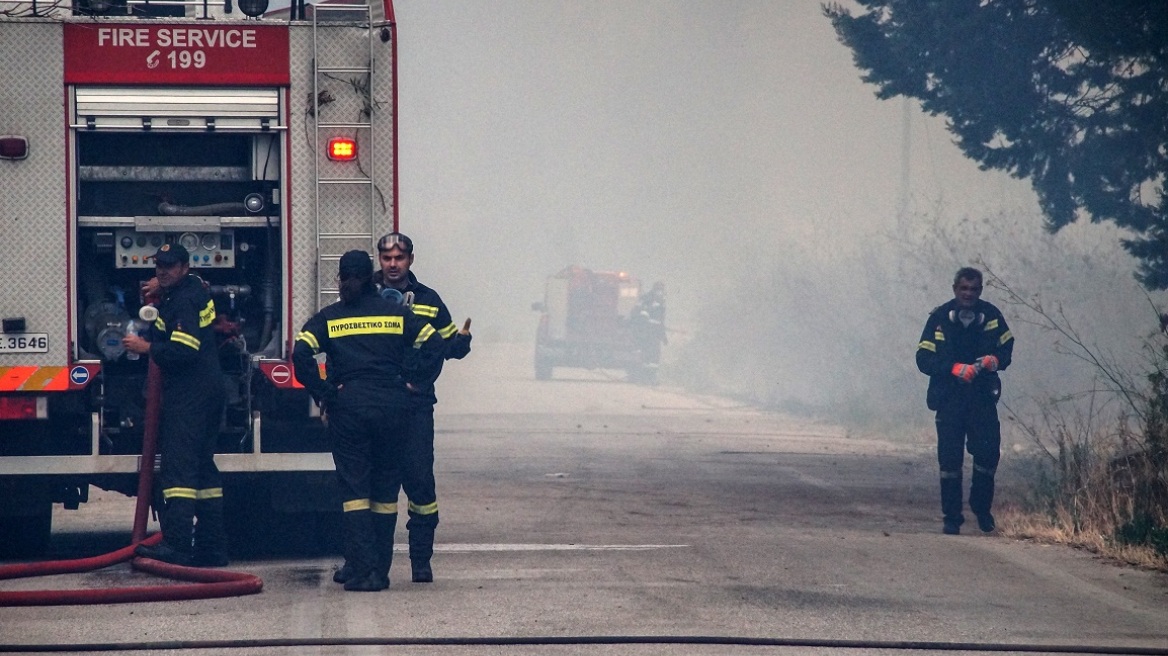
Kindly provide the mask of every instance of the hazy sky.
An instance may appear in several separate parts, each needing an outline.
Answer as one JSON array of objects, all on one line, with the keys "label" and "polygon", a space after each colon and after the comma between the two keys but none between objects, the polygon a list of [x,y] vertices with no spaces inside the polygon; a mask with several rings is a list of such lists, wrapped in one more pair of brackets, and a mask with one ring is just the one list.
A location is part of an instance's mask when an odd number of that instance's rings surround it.
[{"label": "hazy sky", "polygon": [[662,279],[669,289],[672,319],[680,324],[750,271],[799,252],[831,258],[865,246],[875,232],[895,230],[898,200],[906,183],[913,206],[920,211],[941,203],[950,214],[1037,211],[1029,185],[995,173],[984,173],[959,155],[940,121],[909,111],[909,175],[901,173],[906,110],[901,100],[877,101],[813,0],[696,1],[395,0],[399,39],[400,227],[417,241],[416,273],[442,293],[457,318],[473,315],[478,336],[528,338],[538,319],[529,304],[542,296],[542,278],[570,264],[628,271],[647,282]]}]

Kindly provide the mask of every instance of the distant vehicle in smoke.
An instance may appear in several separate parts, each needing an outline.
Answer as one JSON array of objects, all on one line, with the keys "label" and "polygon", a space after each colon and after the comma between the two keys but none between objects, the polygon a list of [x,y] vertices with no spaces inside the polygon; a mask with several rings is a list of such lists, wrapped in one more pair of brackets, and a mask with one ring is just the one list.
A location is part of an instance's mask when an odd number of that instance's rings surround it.
[{"label": "distant vehicle in smoke", "polygon": [[644,348],[643,331],[639,329],[638,303],[641,298],[641,282],[625,271],[595,271],[573,264],[546,279],[544,300],[532,303],[532,310],[540,312],[534,355],[534,373],[537,380],[550,380],[556,367],[595,369],[624,369],[630,381],[655,384],[657,380],[657,364],[654,349]]}]

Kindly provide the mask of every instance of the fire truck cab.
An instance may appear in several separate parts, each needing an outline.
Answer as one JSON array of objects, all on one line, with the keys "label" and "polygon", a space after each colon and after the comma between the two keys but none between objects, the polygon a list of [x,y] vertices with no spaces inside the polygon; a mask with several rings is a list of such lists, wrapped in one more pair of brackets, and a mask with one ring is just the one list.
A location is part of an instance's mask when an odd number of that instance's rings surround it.
[{"label": "fire truck cab", "polygon": [[148,358],[135,359],[120,346],[126,330],[142,330],[150,317],[137,290],[153,273],[152,254],[164,243],[181,243],[191,254],[191,271],[206,281],[215,303],[215,323],[228,405],[221,422],[216,460],[224,474],[228,519],[237,552],[256,536],[297,535],[339,513],[332,462],[317,408],[292,374],[291,351],[296,332],[312,313],[336,299],[336,262],[347,249],[372,250],[379,235],[397,229],[396,174],[395,28],[391,3],[294,5],[280,17],[265,15],[266,0],[210,5],[202,0],[75,0],[69,3],[0,0],[0,244],[3,277],[0,307],[0,558],[37,555],[49,544],[53,503],[77,509],[91,486],[135,494],[142,443]]},{"label": "fire truck cab", "polygon": [[654,382],[656,369],[649,362],[638,338],[635,310],[641,294],[641,285],[638,279],[623,271],[596,271],[580,266],[569,266],[546,279],[544,300],[532,304],[532,309],[540,313],[534,356],[534,369],[536,380],[550,380],[556,367],[599,369],[624,369],[633,382]]}]

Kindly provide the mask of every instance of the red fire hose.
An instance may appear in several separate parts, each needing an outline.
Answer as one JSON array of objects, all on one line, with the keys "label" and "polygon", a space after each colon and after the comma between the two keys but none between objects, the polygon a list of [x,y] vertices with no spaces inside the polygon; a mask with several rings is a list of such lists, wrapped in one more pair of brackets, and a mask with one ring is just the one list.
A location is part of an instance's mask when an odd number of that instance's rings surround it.
[{"label": "red fire hose", "polygon": [[163,538],[160,533],[146,538],[147,517],[150,504],[159,420],[161,389],[160,371],[152,360],[148,368],[143,446],[131,545],[105,555],[75,560],[19,564],[0,567],[0,579],[6,579],[90,571],[133,559],[130,565],[135,569],[171,579],[194,582],[189,585],[140,586],[102,589],[48,590],[0,592],[0,606],[31,606],[97,604],[216,598],[260,593],[263,581],[253,574],[179,566],[147,558],[133,557],[136,544],[155,544]]}]

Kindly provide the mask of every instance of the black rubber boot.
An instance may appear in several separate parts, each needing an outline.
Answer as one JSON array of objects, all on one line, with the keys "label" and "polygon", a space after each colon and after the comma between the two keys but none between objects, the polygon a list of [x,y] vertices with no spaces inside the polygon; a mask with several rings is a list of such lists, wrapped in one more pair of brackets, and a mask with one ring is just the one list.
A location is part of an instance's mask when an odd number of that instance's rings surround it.
[{"label": "black rubber boot", "polygon": [[359,591],[374,592],[383,590],[389,587],[388,580],[384,578],[377,573],[369,570],[365,575],[353,578],[347,581],[344,585],[345,591]]},{"label": "black rubber boot", "polygon": [[995,530],[996,526],[996,521],[991,512],[977,513],[977,520],[979,529],[985,533],[989,533]]},{"label": "black rubber boot", "polygon": [[188,552],[184,553],[175,549],[164,541],[154,545],[144,545],[140,544],[136,547],[134,552],[136,556],[147,558],[176,565],[189,567],[194,565],[192,554]]},{"label": "black rubber boot", "polygon": [[412,579],[413,582],[433,582],[433,574],[431,566],[431,559],[433,552],[434,537],[435,529],[431,526],[415,526],[409,528],[409,549]]},{"label": "black rubber boot", "polygon": [[941,502],[943,517],[943,533],[951,535],[959,534],[961,526],[964,522],[964,516],[962,511],[963,485],[962,475],[960,471],[954,472],[943,472],[940,479]]},{"label": "black rubber boot", "polygon": [[969,503],[971,509],[977,517],[979,529],[986,533],[992,532],[997,525],[991,512],[995,489],[994,471],[980,467],[975,464],[972,476]]},{"label": "black rubber boot", "polygon": [[373,575],[374,561],[374,540],[372,524],[372,514],[368,509],[343,512],[343,516],[345,565],[334,576],[334,581],[341,577],[344,570],[348,567],[349,571],[344,576],[345,590],[368,590],[370,585],[362,581]]},{"label": "black rubber boot", "polygon": [[343,584],[353,578],[355,572],[350,564],[346,561],[343,565],[334,572],[333,577],[334,582]]},{"label": "black rubber boot", "polygon": [[139,544],[135,549],[135,555],[177,565],[188,566],[193,565],[193,533],[195,510],[195,503],[194,499],[175,498],[167,501],[160,515],[160,524],[162,528],[163,540],[158,544],[151,546]]},{"label": "black rubber boot", "polygon": [[373,513],[373,531],[375,542],[375,557],[373,571],[382,578],[386,589],[390,586],[389,573],[391,569],[397,519],[397,513]]},{"label": "black rubber boot", "polygon": [[433,574],[430,562],[429,560],[417,560],[411,559],[411,574],[413,582],[424,583],[433,582]]},{"label": "black rubber boot", "polygon": [[197,500],[195,508],[197,521],[194,531],[194,565],[202,567],[223,567],[229,564],[227,552],[227,539],[224,524],[223,498]]}]

